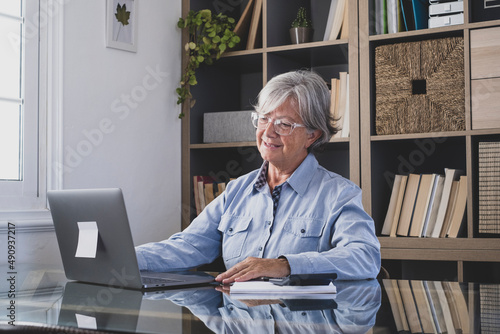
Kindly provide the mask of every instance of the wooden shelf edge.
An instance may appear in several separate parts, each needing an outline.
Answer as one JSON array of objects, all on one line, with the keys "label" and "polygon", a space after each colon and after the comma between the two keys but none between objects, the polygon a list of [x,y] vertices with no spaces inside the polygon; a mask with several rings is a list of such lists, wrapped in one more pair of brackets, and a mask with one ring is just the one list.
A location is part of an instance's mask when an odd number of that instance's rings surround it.
[{"label": "wooden shelf edge", "polygon": [[[500,250],[500,238],[423,238],[401,237],[378,237],[382,248],[387,249],[396,249],[400,251],[403,251],[407,249],[427,249],[449,251],[449,250],[468,251],[480,250],[483,251],[493,250],[491,251]],[[498,259],[500,262],[500,257]]]},{"label": "wooden shelf edge", "polygon": [[407,251],[403,251],[400,249],[391,249],[381,248],[381,256],[383,260],[403,260],[426,261],[454,261],[477,262],[500,262],[500,250],[458,250],[451,251],[448,249],[407,249]]},{"label": "wooden shelf edge", "polygon": [[380,141],[401,140],[412,139],[425,138],[458,137],[462,137],[471,134],[471,131],[446,131],[444,132],[420,133],[399,134],[389,135],[373,135],[370,137],[371,141]]},{"label": "wooden shelf edge", "polygon": [[425,29],[400,32],[389,34],[370,35],[369,41],[380,41],[398,39],[404,39],[409,37],[428,36],[438,34],[453,32],[463,32],[465,27],[464,23],[459,25],[455,25],[443,27]]}]

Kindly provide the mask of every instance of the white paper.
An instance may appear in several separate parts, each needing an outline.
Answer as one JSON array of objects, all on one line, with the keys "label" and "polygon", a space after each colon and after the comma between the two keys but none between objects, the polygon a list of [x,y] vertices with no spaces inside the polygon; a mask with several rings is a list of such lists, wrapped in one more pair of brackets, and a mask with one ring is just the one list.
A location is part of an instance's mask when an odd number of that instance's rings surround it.
[{"label": "white paper", "polygon": [[231,286],[230,291],[231,294],[244,293],[257,293],[255,294],[267,293],[280,295],[285,294],[291,294],[295,295],[304,294],[332,294],[336,293],[336,287],[332,282],[328,285],[321,285],[299,286],[282,286],[276,285],[270,282],[260,281],[247,281],[245,282],[236,282]]},{"label": "white paper", "polygon": [[98,237],[98,229],[96,221],[89,221],[87,222],[78,222],[79,235],[78,239],[78,243],[76,252],[75,257],[84,258],[94,258],[96,257]]},{"label": "white paper", "polygon": [[77,327],[80,328],[92,329],[97,330],[97,322],[95,318],[91,316],[88,316],[80,314],[75,313],[77,323]]}]

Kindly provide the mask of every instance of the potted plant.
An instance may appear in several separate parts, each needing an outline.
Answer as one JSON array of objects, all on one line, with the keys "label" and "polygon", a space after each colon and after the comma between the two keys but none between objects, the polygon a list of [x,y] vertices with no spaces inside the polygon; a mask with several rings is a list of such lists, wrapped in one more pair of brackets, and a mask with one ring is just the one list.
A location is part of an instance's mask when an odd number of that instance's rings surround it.
[{"label": "potted plant", "polygon": [[312,39],[313,32],[312,23],[310,19],[308,19],[306,10],[303,6],[298,9],[297,15],[294,21],[293,21],[290,29],[290,33],[292,44],[296,44],[310,42]]},{"label": "potted plant", "polygon": [[[187,64],[183,70],[180,85],[176,90],[178,97],[177,104],[181,104],[191,97],[191,108],[195,102],[190,92],[190,86],[197,85],[196,70],[202,64],[211,65],[214,61],[219,59],[228,48],[232,48],[238,44],[240,39],[234,32],[235,23],[234,19],[220,13],[213,16],[211,10],[205,9],[198,11],[190,11],[185,19],[180,18],[177,24],[179,28],[188,30],[188,42],[184,45],[187,56]],[[181,112],[178,117],[181,118],[185,115]]]}]

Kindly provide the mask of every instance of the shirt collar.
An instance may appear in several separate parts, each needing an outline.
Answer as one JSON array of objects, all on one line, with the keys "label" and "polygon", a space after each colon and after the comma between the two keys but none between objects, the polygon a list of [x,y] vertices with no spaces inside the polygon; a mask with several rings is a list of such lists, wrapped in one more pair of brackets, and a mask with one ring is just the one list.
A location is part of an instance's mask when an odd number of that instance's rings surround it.
[{"label": "shirt collar", "polygon": [[[301,196],[304,194],[314,174],[313,171],[317,168],[318,164],[316,159],[312,153],[309,153],[305,159],[288,179],[286,182]],[[269,162],[268,161],[264,161],[257,175],[254,185],[254,189],[259,189],[266,185],[267,181],[266,179]]]}]

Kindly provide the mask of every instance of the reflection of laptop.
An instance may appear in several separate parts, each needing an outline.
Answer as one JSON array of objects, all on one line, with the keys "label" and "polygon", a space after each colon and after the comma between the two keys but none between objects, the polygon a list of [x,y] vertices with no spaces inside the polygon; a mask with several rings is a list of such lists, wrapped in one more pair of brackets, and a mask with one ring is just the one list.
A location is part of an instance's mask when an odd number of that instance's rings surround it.
[{"label": "reflection of laptop", "polygon": [[162,273],[140,272],[128,220],[123,196],[120,189],[88,189],[84,190],[57,190],[48,192],[48,199],[65,272],[68,279],[92,283],[115,286],[133,289],[140,289],[201,284],[214,281],[214,277],[198,272],[176,273]]}]

